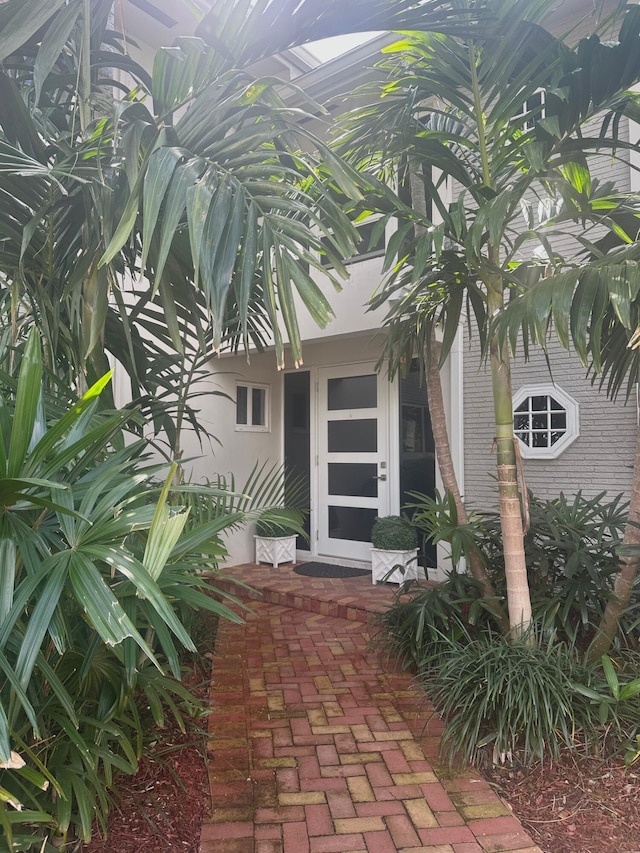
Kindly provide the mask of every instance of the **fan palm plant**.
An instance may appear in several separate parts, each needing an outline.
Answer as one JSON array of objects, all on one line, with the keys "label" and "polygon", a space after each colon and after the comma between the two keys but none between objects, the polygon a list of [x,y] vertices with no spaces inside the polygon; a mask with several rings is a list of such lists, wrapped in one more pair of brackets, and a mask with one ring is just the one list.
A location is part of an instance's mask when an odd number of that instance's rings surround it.
[{"label": "fan palm plant", "polygon": [[[353,115],[341,147],[358,166],[409,184],[408,170],[418,174],[432,211],[397,203],[399,227],[388,248],[387,267],[392,273],[373,304],[395,300],[387,321],[391,332],[387,352],[399,363],[416,346],[431,348],[435,326],[442,327],[441,363],[447,355],[463,317],[474,318],[491,365],[497,468],[510,626],[515,635],[525,631],[532,617],[523,542],[523,521],[518,483],[518,458],[514,434],[508,341],[490,324],[525,280],[541,275],[549,264],[563,265],[553,246],[554,232],[581,229],[589,221],[611,230],[618,227],[609,213],[620,205],[611,188],[590,180],[589,157],[612,156],[626,145],[607,132],[626,113],[636,110],[636,96],[626,90],[640,77],[639,11],[634,6],[625,13],[617,42],[604,44],[595,36],[581,39],[575,46],[542,28],[552,4],[503,0],[489,3],[499,35],[462,37],[409,34],[405,41],[387,49],[390,57],[380,65],[380,80],[369,92],[369,103]],[[536,263],[533,247],[543,245],[545,261]],[[537,224],[533,212],[536,201],[545,213]],[[616,259],[604,257],[596,265],[605,268]]]}]

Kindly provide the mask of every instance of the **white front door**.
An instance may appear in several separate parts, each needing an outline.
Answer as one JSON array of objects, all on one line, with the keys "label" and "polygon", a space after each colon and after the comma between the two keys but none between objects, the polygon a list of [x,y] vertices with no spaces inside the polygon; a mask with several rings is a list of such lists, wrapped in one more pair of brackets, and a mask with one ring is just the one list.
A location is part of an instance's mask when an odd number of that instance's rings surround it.
[{"label": "white front door", "polygon": [[318,522],[318,554],[327,556],[369,561],[371,528],[376,516],[389,513],[389,482],[388,381],[376,373],[372,363],[319,369],[318,420],[318,483],[319,489]]}]

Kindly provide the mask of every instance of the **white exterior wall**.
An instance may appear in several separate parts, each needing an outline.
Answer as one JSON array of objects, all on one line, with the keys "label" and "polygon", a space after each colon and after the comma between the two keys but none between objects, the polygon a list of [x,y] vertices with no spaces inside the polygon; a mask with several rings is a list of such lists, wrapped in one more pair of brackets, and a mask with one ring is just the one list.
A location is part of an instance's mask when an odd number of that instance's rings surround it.
[{"label": "white exterior wall", "polygon": [[[201,449],[196,437],[189,432],[184,439],[185,456],[190,460],[186,466],[193,481],[211,478],[217,473],[234,474],[237,488],[241,488],[256,462],[282,463],[283,459],[284,436],[283,431],[283,372],[277,370],[274,351],[252,353],[248,364],[245,355],[227,356],[211,361],[212,379],[198,386],[227,395],[203,398],[199,406],[201,410],[200,423],[218,440],[209,443]],[[380,343],[369,334],[344,338],[330,338],[306,344],[303,351],[305,360],[303,369],[312,371],[312,388],[315,370],[319,367],[377,361]],[[269,414],[270,426],[268,432],[235,431],[235,392],[237,382],[265,385],[269,388]],[[230,533],[226,539],[230,565],[253,561],[253,524],[243,529]],[[314,417],[312,396],[312,422]]]},{"label": "white exterior wall", "polygon": [[[183,441],[185,467],[189,481],[198,482],[213,478],[217,474],[234,475],[236,489],[241,490],[256,462],[278,463],[282,461],[283,436],[282,429],[282,388],[281,375],[277,370],[274,352],[253,354],[249,365],[245,356],[224,357],[210,361],[211,378],[198,384],[196,393],[206,389],[218,395],[192,399],[192,405],[200,410],[199,423],[212,437],[201,446],[195,434],[185,429]],[[267,386],[269,390],[269,431],[236,431],[236,386],[237,382]],[[252,561],[253,530],[243,530],[229,533],[225,540],[230,553],[230,565]]]},{"label": "white exterior wall", "polygon": [[[241,488],[256,462],[279,463],[283,461],[284,436],[283,431],[283,390],[284,372],[277,371],[274,351],[259,354],[253,353],[249,365],[244,355],[226,356],[211,361],[212,378],[198,387],[223,394],[194,400],[194,404],[201,409],[200,423],[219,441],[208,442],[202,449],[193,434],[186,434],[183,444],[190,478],[195,481],[213,477],[217,473],[234,474],[237,488]],[[339,336],[327,336],[306,342],[303,349],[304,361],[303,370],[309,370],[311,375],[311,421],[312,427],[311,464],[311,529],[314,534],[319,497],[317,474],[313,461],[320,452],[315,428],[316,416],[314,388],[319,369],[334,366],[375,363],[379,357],[384,335],[378,330]],[[237,382],[264,385],[269,387],[269,428],[267,432],[237,431],[235,427],[235,391]],[[462,428],[461,406],[456,410],[462,391],[461,346],[456,346],[450,359],[443,369],[443,384],[453,451],[461,482],[463,475]],[[388,422],[390,514],[399,513],[399,433],[398,387],[394,382],[390,388],[387,416]],[[226,538],[230,565],[253,561],[253,524],[231,533]],[[445,551],[441,549],[438,562],[444,569],[448,567]],[[315,553],[315,543],[312,539],[311,552]]]},{"label": "white exterior wall", "polygon": [[352,263],[347,267],[350,278],[342,283],[342,290],[337,292],[328,278],[320,278],[319,273],[314,273],[314,277],[331,305],[335,316],[324,330],[319,329],[298,299],[297,303],[301,340],[306,341],[338,335],[358,333],[377,330],[381,327],[386,313],[385,309],[379,309],[374,312],[367,311],[366,305],[382,279],[382,257]]}]

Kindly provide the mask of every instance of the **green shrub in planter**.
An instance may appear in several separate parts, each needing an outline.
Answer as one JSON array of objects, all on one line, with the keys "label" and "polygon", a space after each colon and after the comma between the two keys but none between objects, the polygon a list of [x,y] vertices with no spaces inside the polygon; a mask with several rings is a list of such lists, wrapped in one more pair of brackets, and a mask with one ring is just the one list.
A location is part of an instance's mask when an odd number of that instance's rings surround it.
[{"label": "green shrub in planter", "polygon": [[397,551],[415,550],[418,546],[418,539],[416,530],[406,519],[399,516],[388,516],[377,518],[372,528],[371,541],[374,548],[382,550]]}]

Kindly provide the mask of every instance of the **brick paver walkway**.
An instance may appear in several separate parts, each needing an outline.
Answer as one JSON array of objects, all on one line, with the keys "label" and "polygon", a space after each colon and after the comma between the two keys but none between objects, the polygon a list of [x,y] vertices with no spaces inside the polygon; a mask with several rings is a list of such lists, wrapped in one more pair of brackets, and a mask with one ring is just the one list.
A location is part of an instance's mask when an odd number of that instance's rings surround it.
[{"label": "brick paver walkway", "polygon": [[[244,598],[254,598],[312,612],[365,622],[389,607],[399,586],[385,583],[373,585],[370,576],[362,576],[347,578],[312,578],[296,574],[290,563],[274,567],[249,563],[225,570],[226,581],[223,586]],[[216,583],[220,587],[220,578],[216,577]],[[251,590],[243,589],[242,584],[247,585]]]},{"label": "brick paver walkway", "polygon": [[203,827],[201,853],[453,853],[540,852],[487,783],[470,771],[452,777],[438,769],[436,758],[442,725],[407,674],[383,672],[376,656],[367,650],[368,628],[364,622],[261,601],[251,601],[252,612],[243,626],[220,622],[213,664],[210,757],[210,777],[213,808]]}]

